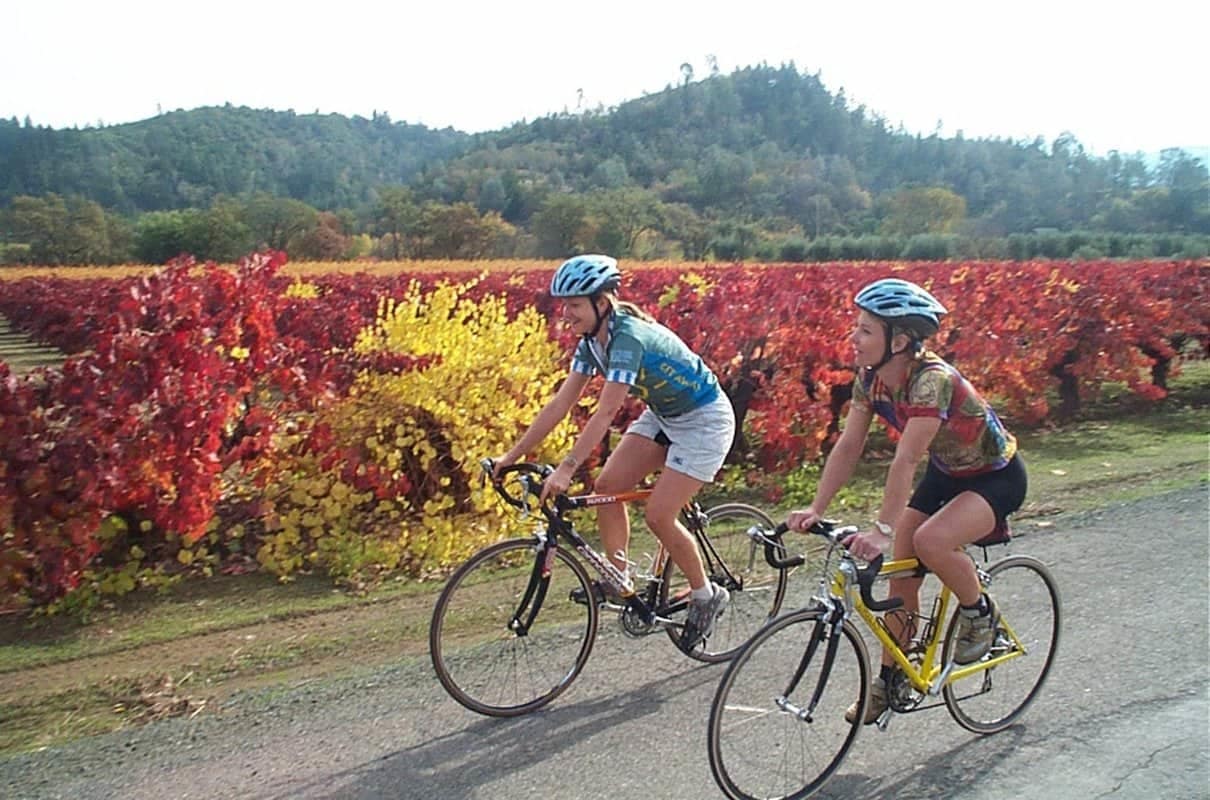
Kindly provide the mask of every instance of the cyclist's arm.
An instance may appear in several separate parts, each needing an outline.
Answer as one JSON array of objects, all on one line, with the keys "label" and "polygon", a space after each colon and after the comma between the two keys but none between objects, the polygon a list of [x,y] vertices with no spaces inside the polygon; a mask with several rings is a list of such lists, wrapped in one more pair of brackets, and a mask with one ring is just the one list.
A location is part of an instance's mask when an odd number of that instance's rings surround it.
[{"label": "cyclist's arm", "polygon": [[567,456],[562,460],[553,474],[545,480],[541,496],[544,501],[548,495],[566,492],[576,468],[589,457],[596,446],[603,439],[629,391],[630,385],[618,382],[606,381],[602,389],[596,409],[585,425]]},{"label": "cyclist's arm", "polygon": [[898,443],[892,463],[888,471],[881,508],[878,519],[895,527],[910,498],[917,464],[928,454],[928,450],[943,421],[938,417],[915,417],[908,420]]},{"label": "cyclist's arm", "polygon": [[795,530],[804,530],[824,515],[829,504],[836,494],[849,480],[864,449],[873,415],[869,406],[861,404],[851,404],[846,419],[845,425],[837,442],[826,460],[814,498],[809,508],[799,512],[791,512],[788,525]]},{"label": "cyclist's arm", "polygon": [[596,409],[583,428],[570,452],[577,465],[589,457],[595,448],[604,438],[628,394],[630,388],[628,384],[606,380],[600,394]]},{"label": "cyclist's arm", "polygon": [[500,461],[502,466],[512,464],[535,449],[558,423],[568,415],[590,380],[590,376],[571,371],[554,397],[542,408],[529,427],[518,441]]}]

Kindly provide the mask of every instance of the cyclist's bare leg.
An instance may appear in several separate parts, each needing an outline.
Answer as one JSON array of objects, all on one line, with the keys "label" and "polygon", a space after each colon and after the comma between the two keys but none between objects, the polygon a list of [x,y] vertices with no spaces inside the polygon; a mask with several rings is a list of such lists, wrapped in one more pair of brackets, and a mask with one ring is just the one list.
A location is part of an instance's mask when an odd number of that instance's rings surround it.
[{"label": "cyclist's bare leg", "polygon": [[[902,645],[906,644],[905,628],[904,621],[915,618],[919,608],[919,589],[924,579],[916,577],[902,577],[889,580],[889,596],[899,597],[903,599],[902,612],[889,613],[884,618],[890,633]],[[892,550],[892,558],[896,560],[910,559],[916,556],[913,541],[916,532],[928,517],[918,510],[908,507],[899,518]],[[885,666],[894,663],[888,651],[883,649],[882,661]]]},{"label": "cyclist's bare leg", "polygon": [[661,473],[645,506],[645,520],[648,526],[663,545],[672,560],[683,572],[692,589],[699,589],[705,586],[707,580],[701,557],[694,538],[678,519],[680,510],[691,501],[703,485],[703,481],[665,467]]},{"label": "cyclist's bare leg", "polygon": [[[666,448],[650,439],[634,434],[626,434],[621,440],[606,461],[594,484],[594,492],[604,494],[613,494],[628,491],[634,488],[650,474],[663,466]],[[618,551],[627,552],[630,533],[630,523],[626,505],[618,503],[598,507],[597,513],[598,527],[604,551],[616,566],[624,570],[628,565],[614,556]]]},{"label": "cyclist's bare leg", "polygon": [[951,499],[943,508],[920,526],[913,539],[916,552],[921,561],[954,593],[960,604],[970,606],[978,602],[982,591],[974,563],[961,548],[989,533],[995,525],[995,515],[987,500],[974,492],[966,491]]}]

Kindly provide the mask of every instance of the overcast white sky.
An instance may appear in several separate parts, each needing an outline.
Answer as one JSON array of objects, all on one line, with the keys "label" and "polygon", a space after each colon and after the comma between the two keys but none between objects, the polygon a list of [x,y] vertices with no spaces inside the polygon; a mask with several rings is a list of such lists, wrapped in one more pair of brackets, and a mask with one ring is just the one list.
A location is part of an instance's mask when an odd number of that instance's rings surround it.
[{"label": "overcast white sky", "polygon": [[581,95],[586,106],[612,106],[679,81],[682,62],[704,78],[712,55],[723,73],[763,62],[775,66],[792,60],[802,73],[819,73],[825,87],[913,132],[992,136],[1051,140],[1068,130],[1093,154],[1210,146],[1207,61],[1210,3],[1164,0],[1119,6],[1072,0],[997,2],[826,0],[700,2],[653,0],[510,0],[300,3],[217,0],[190,4],[153,0],[12,0],[0,16],[0,116],[58,128],[132,122],[172,110],[224,104],[365,116],[384,110],[393,120],[477,132],[575,107]]}]

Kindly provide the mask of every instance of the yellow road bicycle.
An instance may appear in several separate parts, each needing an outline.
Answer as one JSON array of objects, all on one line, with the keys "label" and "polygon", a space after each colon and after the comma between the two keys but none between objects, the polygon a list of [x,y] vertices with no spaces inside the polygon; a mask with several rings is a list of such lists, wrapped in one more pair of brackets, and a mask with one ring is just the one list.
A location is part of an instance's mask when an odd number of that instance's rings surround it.
[{"label": "yellow road bicycle", "polygon": [[[1054,578],[1042,562],[1027,555],[1012,555],[978,568],[979,579],[1002,613],[990,652],[976,663],[956,665],[951,656],[957,641],[957,602],[951,591],[932,576],[922,588],[921,597],[935,596],[930,608],[922,602],[920,615],[903,612],[901,598],[874,599],[873,586],[893,577],[929,576],[917,559],[874,561],[862,568],[840,543],[858,529],[821,521],[809,531],[824,540],[824,563],[818,589],[806,606],[768,621],[731,661],[716,690],[709,715],[708,752],[712,775],[727,797],[737,800],[792,800],[812,796],[836,772],[855,741],[865,715],[872,672],[869,650],[856,622],[861,621],[878,643],[889,650],[898,668],[888,687],[889,708],[877,719],[878,729],[885,730],[891,716],[944,706],[960,725],[978,734],[993,734],[1012,724],[1040,691],[1053,661],[1060,634],[1060,599]],[[785,556],[783,523],[765,537],[766,558],[772,566],[791,567],[804,563],[803,556]],[[986,548],[1010,540],[1006,525],[974,545]],[[885,619],[899,614],[900,640],[896,639]],[[858,707],[851,723],[844,712],[856,701]]]}]

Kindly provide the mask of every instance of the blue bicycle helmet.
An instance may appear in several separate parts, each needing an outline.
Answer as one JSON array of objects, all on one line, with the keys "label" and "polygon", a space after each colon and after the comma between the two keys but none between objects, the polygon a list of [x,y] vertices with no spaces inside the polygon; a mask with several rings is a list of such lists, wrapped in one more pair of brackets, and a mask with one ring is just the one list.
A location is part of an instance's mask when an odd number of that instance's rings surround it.
[{"label": "blue bicycle helmet", "polygon": [[873,282],[862,289],[855,297],[855,305],[878,317],[891,326],[909,331],[921,338],[925,338],[937,332],[941,318],[948,310],[928,292],[914,283],[895,278],[887,278]]},{"label": "blue bicycle helmet", "polygon": [[573,257],[565,261],[556,271],[551,281],[550,294],[556,298],[565,298],[595,295],[599,292],[616,290],[621,284],[621,272],[618,267],[616,259],[606,255],[588,254]]}]

